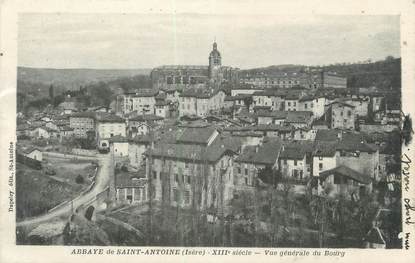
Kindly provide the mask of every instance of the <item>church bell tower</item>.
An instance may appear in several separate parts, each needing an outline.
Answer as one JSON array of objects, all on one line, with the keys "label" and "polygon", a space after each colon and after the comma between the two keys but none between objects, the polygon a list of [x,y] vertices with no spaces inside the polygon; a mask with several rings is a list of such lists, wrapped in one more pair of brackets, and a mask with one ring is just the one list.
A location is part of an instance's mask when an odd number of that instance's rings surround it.
[{"label": "church bell tower", "polygon": [[218,75],[219,68],[221,67],[221,55],[217,48],[217,44],[215,41],[213,44],[213,49],[210,53],[209,58],[209,78],[212,80],[217,79]]}]

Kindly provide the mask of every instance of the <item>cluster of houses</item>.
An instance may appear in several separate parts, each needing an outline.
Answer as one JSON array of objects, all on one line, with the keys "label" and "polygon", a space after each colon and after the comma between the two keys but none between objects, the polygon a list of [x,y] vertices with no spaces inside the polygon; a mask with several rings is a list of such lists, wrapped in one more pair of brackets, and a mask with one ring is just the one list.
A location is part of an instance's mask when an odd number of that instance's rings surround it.
[{"label": "cluster of houses", "polygon": [[[180,205],[187,205],[195,197],[190,185],[183,187],[177,177],[183,176],[182,182],[192,182],[191,177],[200,177],[202,169],[207,175],[210,192],[199,196],[200,202],[215,207],[219,202],[231,200],[237,190],[254,187],[262,170],[271,168],[283,178],[297,184],[296,191],[304,192],[307,186],[313,186],[315,194],[321,194],[331,188],[331,194],[342,193],[354,198],[371,189],[373,182],[377,182],[387,176],[384,162],[379,161],[392,158],[385,153],[379,151],[382,140],[374,141],[370,135],[389,132],[399,127],[399,117],[392,118],[385,124],[383,118],[376,123],[366,121],[369,115],[393,116],[393,109],[385,109],[385,95],[377,91],[356,93],[339,88],[308,89],[299,87],[289,88],[266,88],[244,84],[234,86],[230,91],[201,84],[196,88],[191,88],[181,91],[167,92],[163,90],[139,90],[121,95],[121,111],[110,113],[106,107],[95,107],[83,111],[75,107],[69,113],[67,105],[57,113],[44,112],[17,126],[17,134],[35,138],[93,138],[99,150],[111,151],[116,161],[126,163],[143,177],[154,179],[154,199],[160,199],[162,194],[162,181],[170,182],[169,186],[172,202],[182,194]],[[119,200],[135,202],[145,201],[148,194],[135,195],[126,182],[130,181],[132,185],[149,190],[144,183],[136,183],[134,178],[124,178],[121,185],[116,185]],[[170,164],[167,172],[166,161]],[[222,193],[219,199],[217,192]],[[216,187],[224,187],[221,191]],[[218,183],[218,178],[224,181]]]},{"label": "cluster of houses", "polygon": [[[188,206],[195,197],[201,206],[216,207],[231,200],[239,190],[252,190],[259,182],[268,183],[261,176],[262,171],[271,170],[280,183],[288,181],[294,185],[296,193],[303,193],[312,187],[314,194],[322,194],[326,192],[330,195],[342,194],[350,198],[357,198],[361,195],[371,191],[373,184],[383,179],[385,175],[380,168],[378,145],[368,143],[363,133],[337,130],[318,130],[313,140],[292,140],[282,139],[277,135],[253,134],[249,133],[234,135],[233,131],[221,130],[208,123],[195,125],[185,125],[171,128],[153,136],[140,136],[134,140],[128,140],[120,137],[113,140],[112,150],[116,156],[128,156],[134,164],[142,165],[145,170],[146,179],[154,186],[153,193],[155,200],[164,200],[165,188],[169,189],[168,198],[173,205]],[[142,162],[136,159],[136,148],[141,146]],[[130,197],[122,200],[140,201]],[[209,190],[198,192],[197,187]],[[119,191],[126,187],[124,182]]]},{"label": "cluster of houses", "polygon": [[87,130],[95,130],[95,127],[90,126],[94,124],[88,122],[80,124],[71,123],[70,117],[79,114],[91,115],[95,114],[108,113],[109,109],[102,106],[83,109],[79,107],[75,106],[75,104],[71,102],[63,102],[55,109],[50,105],[43,111],[34,113],[29,117],[23,116],[23,114],[18,114],[17,119],[16,134],[18,138],[22,139],[26,138],[35,139],[56,139],[60,141],[65,138],[77,137],[81,137],[85,135]]},{"label": "cluster of houses", "polygon": [[[388,171],[387,164],[393,161],[395,153],[385,150],[385,142],[392,132],[400,128],[401,116],[399,103],[390,103],[391,94],[374,88],[346,89],[347,79],[334,73],[322,72],[291,73],[271,76],[264,74],[239,76],[239,69],[221,66],[221,55],[215,42],[209,57],[209,66],[165,66],[154,69],[151,74],[153,89],[133,89],[118,95],[111,109],[105,107],[81,108],[74,100],[65,100],[56,109],[50,106],[29,118],[18,115],[17,138],[44,139],[84,138],[93,140],[100,152],[111,152],[117,167],[129,167],[115,173],[114,184],[115,200],[120,203],[139,203],[151,200],[167,202],[174,206],[188,207],[194,205],[208,209],[226,206],[243,191],[253,191],[261,186],[273,184],[280,187],[289,183],[297,194],[309,193],[331,197],[341,195],[354,201],[371,192],[379,182],[385,182],[391,192],[400,179]],[[20,149],[25,157],[42,161],[41,150],[34,148]]]}]

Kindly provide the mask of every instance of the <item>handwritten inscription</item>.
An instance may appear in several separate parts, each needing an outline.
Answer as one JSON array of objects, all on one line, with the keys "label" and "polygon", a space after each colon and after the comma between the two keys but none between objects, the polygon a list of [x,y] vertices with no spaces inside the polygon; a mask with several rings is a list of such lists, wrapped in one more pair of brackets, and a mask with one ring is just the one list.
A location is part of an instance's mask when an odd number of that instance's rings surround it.
[{"label": "handwritten inscription", "polygon": [[404,191],[409,192],[410,186],[409,182],[410,180],[409,178],[410,174],[411,160],[407,154],[403,154],[403,155],[401,158],[402,168],[401,166],[403,178],[403,182],[404,188],[403,186]]},{"label": "handwritten inscription", "polygon": [[404,247],[407,251],[410,247],[409,242],[410,233],[405,233],[405,235],[404,239],[405,239],[404,243]]},{"label": "handwritten inscription", "polygon": [[405,224],[410,225],[415,224],[415,221],[413,221],[411,214],[412,211],[415,211],[415,207],[411,205],[411,200],[408,198],[404,198],[405,216]]},{"label": "handwritten inscription", "polygon": [[[410,191],[410,170],[412,161],[411,160],[407,154],[403,154],[403,156],[401,156],[401,160],[402,166],[401,165],[403,180],[403,189],[406,193]],[[412,199],[406,198],[403,199],[405,212],[404,215],[405,218],[404,223],[407,225],[413,225],[415,224],[415,220],[413,218],[411,213],[415,210],[415,206],[412,205],[411,200]],[[409,238],[410,238],[410,234],[408,231],[404,236],[404,247],[407,251],[410,247]]]}]

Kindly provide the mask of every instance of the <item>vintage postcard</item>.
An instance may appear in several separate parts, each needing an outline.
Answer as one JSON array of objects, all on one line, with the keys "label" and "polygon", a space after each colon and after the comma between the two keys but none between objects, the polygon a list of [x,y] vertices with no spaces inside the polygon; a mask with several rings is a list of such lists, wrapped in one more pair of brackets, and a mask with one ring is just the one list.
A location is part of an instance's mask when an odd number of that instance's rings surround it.
[{"label": "vintage postcard", "polygon": [[153,3],[136,3],[132,1],[2,1],[0,20],[0,162],[0,262],[54,262],[241,261],[396,262],[414,262],[415,237],[414,158],[412,119],[414,115],[415,59],[415,1],[281,1],[157,1]]}]

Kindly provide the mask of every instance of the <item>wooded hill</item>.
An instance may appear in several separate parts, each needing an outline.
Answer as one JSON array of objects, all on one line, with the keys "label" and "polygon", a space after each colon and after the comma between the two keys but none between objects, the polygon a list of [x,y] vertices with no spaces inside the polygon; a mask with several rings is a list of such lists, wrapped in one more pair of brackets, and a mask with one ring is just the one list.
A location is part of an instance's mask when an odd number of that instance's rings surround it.
[{"label": "wooded hill", "polygon": [[376,86],[381,89],[393,89],[400,90],[401,86],[401,59],[399,58],[388,57],[384,60],[373,62],[344,63],[321,66],[288,65],[269,66],[269,67],[249,69],[241,71],[241,76],[248,75],[257,75],[261,73],[268,75],[297,72],[298,73],[304,72],[308,69],[312,71],[315,70],[331,71],[336,72],[339,76],[344,76],[348,78],[348,82],[347,86],[350,88],[355,88]]}]

